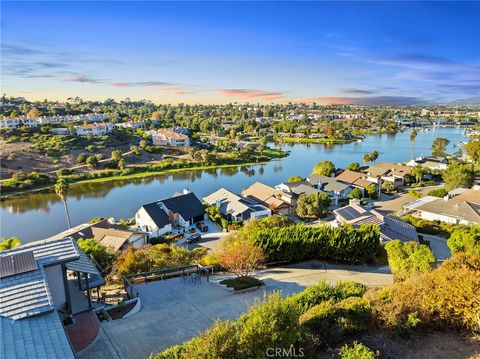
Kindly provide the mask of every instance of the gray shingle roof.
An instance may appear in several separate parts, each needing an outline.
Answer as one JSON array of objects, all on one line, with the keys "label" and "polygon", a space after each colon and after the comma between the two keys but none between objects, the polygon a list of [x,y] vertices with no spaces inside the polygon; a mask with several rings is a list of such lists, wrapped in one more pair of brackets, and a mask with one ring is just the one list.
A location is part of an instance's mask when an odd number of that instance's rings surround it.
[{"label": "gray shingle roof", "polygon": [[170,221],[167,215],[160,206],[158,202],[154,202],[142,206],[142,207],[147,213],[153,221],[154,221],[158,228],[162,228],[170,223]]},{"label": "gray shingle roof", "polygon": [[320,175],[312,173],[309,177],[308,176],[310,182],[314,185],[316,185],[320,183],[323,185],[323,190],[327,192],[340,192],[345,190],[352,186],[351,185],[351,184],[343,182],[335,178],[322,175]]},{"label": "gray shingle roof", "polygon": [[171,211],[174,213],[179,213],[183,219],[187,221],[194,218],[205,214],[205,212],[203,204],[193,192],[165,199],[160,201]]},{"label": "gray shingle roof", "polygon": [[56,358],[63,359],[75,358],[59,317],[57,311],[50,311],[52,312],[22,320],[12,320],[0,317],[0,331],[1,337],[0,354],[0,358],[5,359],[23,359],[27,358],[44,359],[52,359]]}]

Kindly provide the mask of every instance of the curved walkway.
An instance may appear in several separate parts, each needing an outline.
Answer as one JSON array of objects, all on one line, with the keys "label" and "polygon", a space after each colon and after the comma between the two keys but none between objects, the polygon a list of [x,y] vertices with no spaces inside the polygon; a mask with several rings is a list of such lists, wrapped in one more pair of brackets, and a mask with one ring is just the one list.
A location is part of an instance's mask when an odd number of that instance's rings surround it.
[{"label": "curved walkway", "polygon": [[100,323],[97,317],[93,312],[94,311],[88,310],[90,311],[83,312],[73,316],[73,321],[74,323],[66,327],[67,333],[74,350],[76,354],[77,353],[86,347],[95,340],[99,332]]}]

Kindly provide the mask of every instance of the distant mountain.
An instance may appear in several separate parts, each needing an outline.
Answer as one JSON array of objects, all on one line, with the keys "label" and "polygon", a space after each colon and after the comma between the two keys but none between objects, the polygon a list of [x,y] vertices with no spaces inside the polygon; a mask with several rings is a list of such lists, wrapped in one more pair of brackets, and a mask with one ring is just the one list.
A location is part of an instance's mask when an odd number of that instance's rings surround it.
[{"label": "distant mountain", "polygon": [[471,106],[480,107],[480,96],[470,98],[461,100],[457,100],[449,103],[449,105],[466,106]]}]

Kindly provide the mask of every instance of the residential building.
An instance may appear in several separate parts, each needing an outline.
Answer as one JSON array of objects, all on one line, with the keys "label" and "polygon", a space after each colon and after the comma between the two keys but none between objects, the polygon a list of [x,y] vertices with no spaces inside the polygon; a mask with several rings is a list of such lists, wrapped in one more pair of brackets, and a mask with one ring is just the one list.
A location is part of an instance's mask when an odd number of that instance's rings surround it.
[{"label": "residential building", "polygon": [[353,171],[349,170],[345,170],[334,178],[344,183],[350,184],[355,187],[360,188],[363,193],[365,189],[373,184],[374,184],[376,188],[378,187],[377,183],[368,180],[368,176],[363,173]]},{"label": "residential building", "polygon": [[57,127],[59,128],[54,128],[52,129],[52,133],[56,135],[68,135],[70,133],[68,128],[64,127]]},{"label": "residential building", "polygon": [[380,232],[380,239],[382,243],[397,239],[404,242],[411,241],[418,241],[418,236],[415,227],[396,217],[381,213],[374,210],[365,208],[355,203],[351,203],[350,205],[333,210],[336,220],[340,225],[347,224],[357,227],[363,224],[369,224],[378,225]]},{"label": "residential building", "polygon": [[319,189],[327,193],[330,197],[334,199],[335,205],[337,205],[339,200],[348,198],[348,196],[354,188],[352,184],[341,181],[336,178],[316,174],[312,173],[307,179],[310,183]]},{"label": "residential building", "polygon": [[131,119],[127,121],[115,124],[116,127],[119,128],[128,128],[132,129],[145,128],[145,121],[143,120],[133,120]]},{"label": "residential building", "polygon": [[296,202],[292,195],[289,194],[264,184],[260,182],[256,182],[242,192],[242,196],[250,198],[265,206],[272,210],[273,213],[275,213],[287,215],[295,213]]},{"label": "residential building", "polygon": [[76,127],[76,131],[77,135],[82,136],[90,135],[95,136],[107,134],[113,130],[113,124],[109,122],[104,122],[106,123],[94,123],[83,125]]},{"label": "residential building", "polygon": [[414,167],[416,166],[420,166],[431,169],[432,170],[445,170],[447,167],[449,163],[448,159],[445,157],[440,156],[430,157],[423,157],[423,156],[411,160],[406,163],[406,166]]},{"label": "residential building", "polygon": [[9,128],[14,129],[20,127],[27,126],[25,127],[33,128],[38,126],[38,122],[37,119],[24,117],[11,118],[7,117],[1,120],[0,121],[0,128]]},{"label": "residential building", "polygon": [[115,223],[114,224],[113,218],[109,219],[105,219],[95,223],[84,223],[48,238],[46,240],[55,240],[67,237],[77,240],[82,239],[88,239],[92,238],[114,251],[120,250],[130,246],[137,248],[143,245],[147,244],[148,233],[140,231],[126,229]]},{"label": "residential building", "polygon": [[17,248],[0,252],[0,358],[76,358],[62,322],[67,316],[90,310],[94,307],[90,296],[91,290],[104,284],[100,269],[78,246],[72,237],[57,240],[32,242]]},{"label": "residential building", "polygon": [[258,219],[270,216],[272,212],[270,209],[259,203],[251,198],[244,197],[236,194],[224,188],[222,188],[203,198],[204,202],[210,205],[214,205],[218,207],[223,217],[230,221],[244,222],[253,219]]},{"label": "residential building", "polygon": [[449,194],[443,198],[439,198],[430,196],[425,197],[404,206],[404,211],[411,213],[415,216],[426,220],[439,221],[452,224],[460,224],[469,225],[480,224],[480,190],[468,190],[456,195]]},{"label": "residential building", "polygon": [[389,170],[380,178],[384,181],[388,181],[393,183],[398,186],[404,185],[406,178],[411,175],[412,171],[412,167],[398,164],[390,163],[383,162],[376,165],[375,167]]},{"label": "residential building", "polygon": [[181,227],[185,228],[202,221],[206,219],[206,214],[202,203],[195,194],[184,188],[183,193],[172,197],[144,205],[136,212],[135,217],[137,229],[148,233],[152,236],[159,236],[172,231],[172,227]]},{"label": "residential building", "polygon": [[147,131],[147,135],[148,134],[152,136],[152,143],[156,146],[163,146],[182,147],[186,147],[190,146],[190,141],[188,136],[182,133],[177,133],[170,129],[159,129],[157,130]]}]

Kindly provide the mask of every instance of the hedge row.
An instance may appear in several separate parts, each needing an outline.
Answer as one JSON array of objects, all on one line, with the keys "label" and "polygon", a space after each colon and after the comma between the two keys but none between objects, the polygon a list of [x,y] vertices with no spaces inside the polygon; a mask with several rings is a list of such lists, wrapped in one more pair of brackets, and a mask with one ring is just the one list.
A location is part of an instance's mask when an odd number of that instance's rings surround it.
[{"label": "hedge row", "polygon": [[269,261],[298,261],[312,259],[328,259],[343,263],[354,264],[360,264],[369,262],[373,260],[380,249],[379,230],[378,226],[370,225],[362,225],[358,228],[354,228],[349,226],[339,227],[324,226],[316,227],[301,225],[294,225],[285,227],[276,227],[263,229],[253,235],[252,239],[254,243],[258,245],[264,249]]}]

